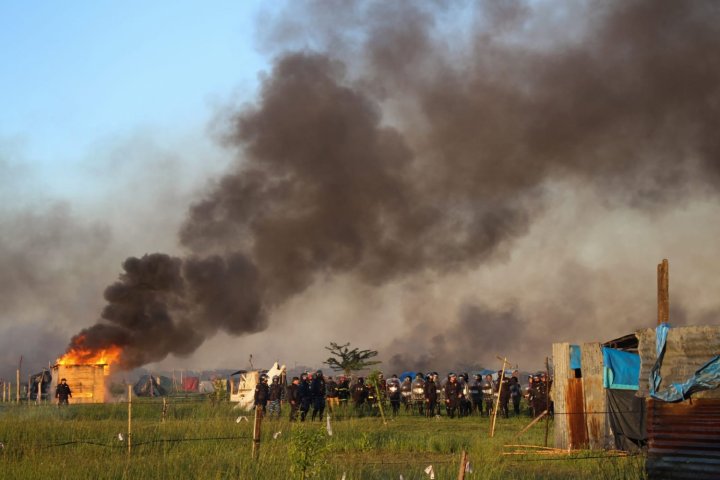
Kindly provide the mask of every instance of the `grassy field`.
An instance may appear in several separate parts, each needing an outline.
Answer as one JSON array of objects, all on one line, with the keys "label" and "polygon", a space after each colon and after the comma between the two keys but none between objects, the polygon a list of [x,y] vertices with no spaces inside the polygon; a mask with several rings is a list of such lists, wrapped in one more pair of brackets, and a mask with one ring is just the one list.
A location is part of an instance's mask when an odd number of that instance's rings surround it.
[{"label": "grassy field", "polygon": [[133,402],[133,449],[129,456],[127,449],[127,404],[77,405],[60,409],[55,406],[16,406],[0,403],[0,479],[54,478],[93,479],[286,479],[291,478],[364,479],[429,479],[424,469],[432,464],[436,479],[457,479],[461,452],[466,449],[472,470],[467,479],[496,478],[553,478],[643,479],[643,457],[612,457],[600,452],[578,452],[572,455],[503,455],[509,443],[542,445],[544,441],[544,423],[537,425],[517,440],[511,438],[531,420],[526,416],[499,420],[495,438],[490,439],[488,418],[431,419],[402,415],[384,425],[379,417],[358,418],[338,414],[331,424],[333,435],[328,436],[325,422],[289,424],[284,408],[283,420],[265,420],[262,425],[262,439],[258,461],[252,461],[252,415],[232,409],[232,404],[170,400],[164,422],[162,418],[162,401]]}]

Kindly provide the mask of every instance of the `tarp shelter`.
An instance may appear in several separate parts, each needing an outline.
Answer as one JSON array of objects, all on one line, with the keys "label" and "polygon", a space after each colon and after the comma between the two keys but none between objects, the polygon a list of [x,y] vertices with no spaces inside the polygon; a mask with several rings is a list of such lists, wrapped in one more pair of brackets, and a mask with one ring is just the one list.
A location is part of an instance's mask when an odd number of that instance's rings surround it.
[{"label": "tarp shelter", "polygon": [[215,388],[213,382],[209,380],[204,380],[199,382],[199,390],[197,390],[201,393],[211,393],[215,392]]},{"label": "tarp shelter", "polygon": [[149,375],[143,375],[133,387],[133,391],[136,396],[143,397],[153,397],[166,396],[170,390],[170,386],[172,385],[172,380],[166,377]]},{"label": "tarp shelter", "polygon": [[197,392],[199,388],[199,377],[185,377],[183,380],[182,388],[184,392]]}]

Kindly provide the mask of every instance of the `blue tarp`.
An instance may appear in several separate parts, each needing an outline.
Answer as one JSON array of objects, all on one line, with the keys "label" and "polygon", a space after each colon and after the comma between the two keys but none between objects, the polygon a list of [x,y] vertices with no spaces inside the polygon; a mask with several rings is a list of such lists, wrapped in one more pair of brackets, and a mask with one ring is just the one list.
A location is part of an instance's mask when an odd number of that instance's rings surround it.
[{"label": "blue tarp", "polygon": [[581,369],[581,350],[579,345],[570,345],[570,369]]},{"label": "blue tarp", "polygon": [[639,354],[603,347],[603,386],[609,389],[638,390],[639,386],[640,366],[640,358]]},{"label": "blue tarp", "polygon": [[656,347],[657,359],[651,371],[650,382],[650,394],[653,398],[669,402],[678,402],[690,397],[695,392],[717,388],[720,384],[720,355],[717,355],[697,370],[694,375],[683,383],[673,383],[664,391],[658,393],[658,389],[662,381],[660,371],[665,352],[665,348],[668,334],[670,327],[668,324],[660,324],[656,330]]}]

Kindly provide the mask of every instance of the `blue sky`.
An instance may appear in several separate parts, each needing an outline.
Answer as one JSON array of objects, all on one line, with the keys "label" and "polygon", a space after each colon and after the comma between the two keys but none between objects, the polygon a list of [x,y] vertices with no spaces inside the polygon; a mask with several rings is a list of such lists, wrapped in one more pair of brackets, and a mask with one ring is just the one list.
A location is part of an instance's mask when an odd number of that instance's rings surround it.
[{"label": "blue sky", "polygon": [[251,100],[257,88],[258,72],[268,67],[267,61],[255,48],[256,22],[262,2],[252,0],[200,2],[178,1],[99,1],[57,2],[47,1],[19,2],[0,1],[0,142],[18,144],[23,161],[30,162],[59,192],[79,161],[96,142],[140,129],[171,134],[203,130],[219,105],[229,100]]}]

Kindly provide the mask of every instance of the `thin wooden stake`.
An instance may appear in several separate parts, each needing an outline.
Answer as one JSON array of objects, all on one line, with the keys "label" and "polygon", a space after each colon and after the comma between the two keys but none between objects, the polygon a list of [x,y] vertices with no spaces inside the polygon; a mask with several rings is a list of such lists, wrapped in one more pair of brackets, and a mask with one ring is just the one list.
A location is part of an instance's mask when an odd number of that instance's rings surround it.
[{"label": "thin wooden stake", "polygon": [[16,401],[19,405],[20,401],[20,370],[18,367],[16,374]]},{"label": "thin wooden stake", "polygon": [[382,398],[381,398],[378,386],[378,382],[376,381],[374,385],[375,387],[377,400],[383,422],[384,425],[387,426],[387,422],[386,418],[384,414],[384,410],[382,404]]},{"label": "thin wooden stake", "polygon": [[164,423],[166,418],[167,408],[167,401],[166,397],[163,397],[162,419],[163,424]]},{"label": "thin wooden stake", "polygon": [[661,263],[657,265],[657,278],[658,290],[657,294],[658,310],[658,325],[669,322],[669,264],[667,259],[663,259]]},{"label": "thin wooden stake", "polygon": [[491,438],[494,437],[494,433],[496,424],[497,412],[499,408],[500,398],[502,393],[502,389],[504,377],[505,370],[507,362],[507,358],[502,358],[502,366],[501,375],[499,379],[498,395],[491,423],[491,430],[490,434]]},{"label": "thin wooden stake", "polygon": [[255,414],[253,434],[252,459],[256,460],[259,458],[259,454],[261,435],[261,427],[263,414],[262,411],[262,407],[256,406],[255,410]]},{"label": "thin wooden stake", "polygon": [[458,475],[458,480],[463,480],[465,479],[465,475],[467,463],[467,452],[464,450],[462,450],[461,457],[460,465]]},{"label": "thin wooden stake", "polygon": [[548,414],[548,410],[546,410],[536,417],[525,427],[512,438],[512,440],[514,440],[524,433]]},{"label": "thin wooden stake", "polygon": [[132,454],[131,453],[132,437],[132,386],[128,384],[128,426],[127,439],[128,455]]}]

